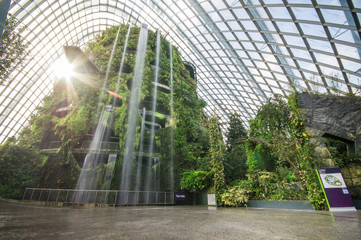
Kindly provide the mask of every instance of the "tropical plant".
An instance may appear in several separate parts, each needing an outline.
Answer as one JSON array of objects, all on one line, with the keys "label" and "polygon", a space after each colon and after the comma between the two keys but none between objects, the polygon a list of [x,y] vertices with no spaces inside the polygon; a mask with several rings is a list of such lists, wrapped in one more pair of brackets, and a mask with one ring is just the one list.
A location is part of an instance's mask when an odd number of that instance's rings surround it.
[{"label": "tropical plant", "polygon": [[210,139],[210,150],[209,148],[210,164],[212,169],[213,175],[213,185],[215,189],[216,193],[216,198],[218,202],[221,202],[221,194],[225,191],[225,187],[224,164],[223,164],[226,148],[225,144],[223,141],[222,134],[220,128],[218,124],[218,116],[215,114],[210,118],[208,123],[208,127]]},{"label": "tropical plant", "polygon": [[23,64],[26,59],[27,53],[27,48],[29,43],[24,40],[21,35],[26,29],[26,26],[21,27],[19,21],[15,17],[10,14],[9,13],[5,23],[4,30],[1,37],[0,42],[0,85],[4,84],[9,79],[12,72],[17,68]]},{"label": "tropical plant", "polygon": [[[254,192],[256,197],[260,197],[259,193],[265,194],[267,189],[272,190],[274,194],[270,197],[277,199],[292,199],[296,198],[303,199],[306,195],[316,209],[321,209],[325,207],[325,200],[322,193],[321,188],[314,170],[320,164],[314,155],[314,148],[309,141],[309,137],[305,129],[305,121],[300,112],[295,94],[291,94],[286,103],[279,95],[272,98],[260,108],[255,119],[250,122],[250,138],[246,141],[247,154],[248,158],[247,162],[249,169],[249,173],[254,182],[259,182],[255,186]],[[277,175],[271,186],[267,186],[267,182],[273,182],[267,180],[262,182],[259,176],[263,169],[267,169],[265,162],[269,162],[268,166],[274,166],[268,169],[275,171]],[[292,180],[282,181],[275,179],[282,179],[281,176],[291,176]],[[295,182],[300,184],[294,184]]]},{"label": "tropical plant", "polygon": [[220,198],[223,205],[228,206],[234,207],[241,206],[246,206],[247,208],[247,203],[249,199],[248,192],[249,194],[249,191],[238,186],[235,186],[228,189],[223,193],[222,193]]},{"label": "tropical plant", "polygon": [[229,123],[229,127],[226,134],[226,143],[227,149],[225,158],[224,162],[225,178],[227,183],[231,185],[232,182],[236,182],[240,179],[245,176],[246,170],[246,164],[247,158],[245,146],[245,141],[247,137],[247,132],[243,125],[240,115],[235,112],[230,115]]},{"label": "tropical plant", "polygon": [[33,148],[24,147],[17,144],[15,138],[9,138],[0,148],[0,197],[7,198],[14,198],[19,199],[21,198],[26,187],[34,187],[38,186],[39,182],[39,174],[40,168],[43,163],[47,157],[43,154],[40,153],[37,149]]},{"label": "tropical plant", "polygon": [[184,190],[189,190],[187,191],[193,192],[198,190],[202,190],[207,188],[211,185],[212,181],[211,182],[212,176],[212,172],[210,172],[199,170],[187,170],[183,172],[182,177],[180,184],[180,188]]}]

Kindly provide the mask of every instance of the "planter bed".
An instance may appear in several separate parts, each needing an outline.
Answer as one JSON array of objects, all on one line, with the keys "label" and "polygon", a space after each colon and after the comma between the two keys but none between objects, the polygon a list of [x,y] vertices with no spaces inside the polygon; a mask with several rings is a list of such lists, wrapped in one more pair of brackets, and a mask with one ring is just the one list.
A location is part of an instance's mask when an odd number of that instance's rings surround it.
[{"label": "planter bed", "polygon": [[248,201],[247,206],[251,208],[267,208],[282,209],[286,209],[305,210],[314,210],[311,203],[308,201],[269,201],[255,200],[252,200]]}]

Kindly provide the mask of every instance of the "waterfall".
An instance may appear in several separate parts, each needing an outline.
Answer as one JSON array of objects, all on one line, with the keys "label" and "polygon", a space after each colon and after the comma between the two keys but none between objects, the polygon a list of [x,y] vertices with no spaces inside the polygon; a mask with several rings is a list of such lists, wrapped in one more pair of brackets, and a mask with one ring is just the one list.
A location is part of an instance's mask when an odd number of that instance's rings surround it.
[{"label": "waterfall", "polygon": [[[173,80],[173,61],[172,57],[173,49],[169,44],[170,78],[170,88],[159,83],[161,50],[161,42],[160,29],[156,34],[156,49],[151,106],[151,110],[144,107],[140,108],[140,97],[146,60],[146,55],[148,36],[148,26],[144,24],[140,29],[134,66],[132,83],[128,100],[127,129],[122,157],[119,190],[117,194],[117,204],[146,204],[158,202],[158,196],[162,197],[166,195],[158,195],[161,189],[161,170],[170,172],[162,176],[163,181],[169,179],[168,183],[163,188],[174,191],[174,129]],[[109,190],[111,185],[115,169],[117,154],[106,155],[102,153],[102,142],[107,141],[114,121],[114,110],[117,106],[118,94],[127,51],[128,42],[132,28],[129,26],[123,48],[116,85],[111,104],[102,107],[104,99],[104,91],[101,91],[97,113],[99,117],[89,149],[84,161],[83,167],[76,188],[76,193],[73,198],[75,203],[94,203],[99,197],[107,203],[109,191],[102,195],[92,194],[92,190]],[[157,104],[158,87],[170,90],[170,116],[163,115],[170,119],[170,151],[168,157],[162,158],[155,151],[156,126],[163,126],[156,122],[157,118]],[[109,73],[120,31],[119,27],[107,67],[107,70],[102,89],[106,90]],[[139,147],[136,152],[136,140],[139,140]]]},{"label": "waterfall", "polygon": [[154,185],[152,190],[152,180],[156,177],[153,171],[154,160],[153,157],[154,150],[155,126],[155,117],[157,101],[157,96],[158,78],[159,70],[160,48],[160,32],[158,29],[157,33],[156,46],[156,60],[154,77],[153,82],[154,82],[153,87],[154,85],[153,92],[152,102],[151,123],[152,121],[150,135],[149,153],[149,157],[147,163],[147,169],[145,187],[145,191],[156,190],[160,190],[158,189],[154,189]]},{"label": "waterfall", "polygon": [[143,153],[144,149],[143,147],[144,139],[145,121],[145,115],[147,114],[145,108],[143,108],[142,121],[142,125],[140,131],[140,139],[138,155],[137,168],[137,176],[135,188],[135,191],[139,191],[140,189],[141,178],[142,168]]},{"label": "waterfall", "polygon": [[173,45],[169,44],[170,64],[170,86],[171,90],[170,97],[170,105],[171,125],[170,123],[171,131],[171,140],[170,159],[170,166],[169,170],[170,178],[170,187],[171,192],[174,192],[174,110],[173,93],[174,95],[173,88],[173,51],[172,46]]},{"label": "waterfall", "polygon": [[130,190],[131,173],[132,169],[134,154],[136,128],[138,116],[138,112],[140,96],[140,92],[143,78],[144,71],[146,50],[147,44],[148,32],[147,25],[142,24],[140,31],[137,48],[136,59],[134,73],[131,90],[129,102],[128,121],[128,126],[126,139],[124,151],[122,171],[121,177],[120,190]]},{"label": "waterfall", "polygon": [[[101,145],[107,126],[108,121],[110,114],[109,110],[111,106],[108,106],[102,110],[95,132],[87,154],[85,158],[81,172],[76,186],[76,190],[89,190],[98,189],[99,185],[98,181],[99,175],[97,171],[98,161],[99,163]],[[84,196],[85,192],[79,191],[76,195],[74,200],[78,203],[88,203],[88,197]]]},{"label": "waterfall", "polygon": [[[105,189],[109,189],[111,180],[113,173],[116,155],[108,155],[108,164],[105,176],[102,183],[100,180],[100,175],[99,170],[103,170],[98,167],[101,157],[101,150],[102,142],[108,140],[110,135],[110,129],[113,123],[114,116],[113,113],[113,108],[115,105],[115,98],[113,101],[113,105],[108,105],[102,108],[102,109],[87,155],[85,157],[82,169],[75,189],[78,190],[74,196],[74,201],[77,203],[88,203],[91,196],[84,191],[80,190],[90,190],[99,189],[100,185],[104,184],[102,188]],[[110,69],[117,43],[121,27],[119,26],[113,45],[110,57],[108,63],[105,78],[103,82],[103,90],[106,88],[109,75]],[[104,95],[103,91],[101,91],[99,98],[97,113],[100,111]],[[124,47],[122,62],[123,64],[127,41]],[[129,37],[129,33],[130,27],[127,33]],[[119,85],[119,79],[117,86]],[[115,91],[118,92],[118,89]]]}]

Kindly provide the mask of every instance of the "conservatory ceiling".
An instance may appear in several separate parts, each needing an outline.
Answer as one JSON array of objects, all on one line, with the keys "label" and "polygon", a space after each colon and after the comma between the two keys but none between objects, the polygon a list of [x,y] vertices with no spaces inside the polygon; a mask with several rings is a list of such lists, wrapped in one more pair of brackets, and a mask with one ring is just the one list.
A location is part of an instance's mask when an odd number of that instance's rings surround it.
[{"label": "conservatory ceiling", "polygon": [[29,61],[20,69],[12,74],[12,80],[6,85],[0,87],[0,142],[11,136],[16,135],[28,122],[31,115],[44,97],[52,91],[54,79],[52,64],[64,54],[63,45],[74,45],[82,47],[96,35],[108,27],[122,23],[128,23],[138,26],[145,22],[151,30],[160,29],[164,37],[180,50],[183,59],[196,65],[198,83],[197,88],[198,95],[208,103],[205,111],[209,115],[215,111],[221,119],[225,131],[229,114],[235,111],[239,113],[246,124],[256,113],[259,106],[274,94],[288,95],[290,91],[306,91],[341,95],[350,93],[361,94],[361,47],[360,34],[361,2],[349,0],[201,0],[76,0],[71,1],[45,0],[16,0],[11,3],[9,12],[29,28],[23,36],[30,44]]}]

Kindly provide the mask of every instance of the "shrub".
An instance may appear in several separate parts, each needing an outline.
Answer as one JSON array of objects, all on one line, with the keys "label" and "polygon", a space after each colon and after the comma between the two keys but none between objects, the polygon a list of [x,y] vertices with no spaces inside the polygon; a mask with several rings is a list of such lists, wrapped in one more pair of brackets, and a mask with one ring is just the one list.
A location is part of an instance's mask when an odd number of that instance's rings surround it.
[{"label": "shrub", "polygon": [[248,193],[250,192],[245,189],[238,186],[234,186],[226,191],[225,193],[221,194],[221,202],[226,206],[230,206],[234,207],[241,206],[247,206],[247,203],[249,198]]},{"label": "shrub", "polygon": [[210,186],[212,174],[214,173],[200,170],[185,170],[187,171],[183,172],[180,184],[181,189],[187,190],[190,191],[195,191],[204,189]]}]

